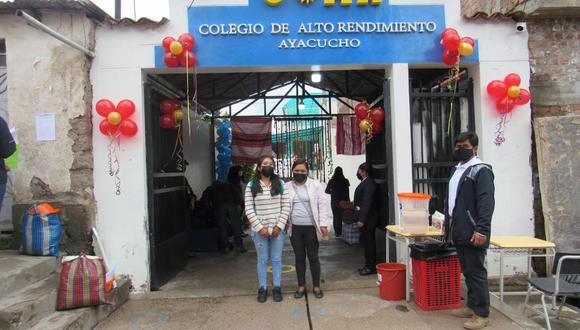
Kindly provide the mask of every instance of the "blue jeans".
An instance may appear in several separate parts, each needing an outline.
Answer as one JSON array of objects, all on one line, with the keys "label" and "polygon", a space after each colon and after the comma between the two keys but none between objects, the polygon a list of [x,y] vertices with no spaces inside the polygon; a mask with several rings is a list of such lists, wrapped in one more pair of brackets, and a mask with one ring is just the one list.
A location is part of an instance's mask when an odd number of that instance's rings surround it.
[{"label": "blue jeans", "polygon": [[251,231],[251,236],[257,251],[257,268],[259,284],[260,288],[267,288],[267,271],[268,261],[269,259],[272,266],[273,282],[274,287],[281,287],[282,255],[284,243],[286,234],[285,231],[281,231],[277,238],[272,237],[264,238],[258,232]]},{"label": "blue jeans", "polygon": [[6,183],[2,183],[4,184],[0,184],[0,210],[1,210],[4,197],[6,190]]}]

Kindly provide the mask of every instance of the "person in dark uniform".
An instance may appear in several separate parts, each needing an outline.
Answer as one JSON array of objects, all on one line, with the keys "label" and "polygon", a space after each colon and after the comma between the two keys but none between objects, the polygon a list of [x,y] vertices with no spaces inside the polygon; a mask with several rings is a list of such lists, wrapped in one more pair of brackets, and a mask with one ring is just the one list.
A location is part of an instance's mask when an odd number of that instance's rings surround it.
[{"label": "person in dark uniform", "polygon": [[464,323],[464,328],[473,330],[485,328],[489,323],[489,307],[490,303],[487,273],[484,262],[491,232],[491,221],[494,209],[494,176],[491,166],[482,162],[477,156],[478,138],[476,134],[471,132],[466,132],[458,135],[455,140],[454,157],[460,163],[452,170],[449,182],[449,193],[445,213],[446,218],[445,223],[446,240],[455,245],[468,291],[467,306],[453,311],[453,315],[458,317],[471,318]]},{"label": "person in dark uniform", "polygon": [[354,206],[353,219],[361,232],[361,242],[363,243],[365,252],[365,265],[357,271],[362,276],[376,273],[376,249],[375,230],[378,220],[378,212],[375,203],[375,198],[376,184],[370,176],[370,165],[364,163],[359,166],[357,173],[357,177],[362,181],[355,190],[354,199]]},{"label": "person in dark uniform", "polygon": [[0,210],[3,201],[6,189],[7,179],[7,173],[8,169],[5,164],[4,159],[12,155],[16,150],[16,144],[12,135],[5,120],[0,117]]},{"label": "person in dark uniform", "polygon": [[333,217],[333,226],[335,233],[336,238],[342,236],[342,221],[343,209],[339,206],[340,201],[350,201],[349,188],[350,184],[348,180],[344,177],[343,171],[341,167],[337,167],[334,172],[333,176],[329,181],[326,188],[325,193],[330,194],[331,196],[331,206]]}]

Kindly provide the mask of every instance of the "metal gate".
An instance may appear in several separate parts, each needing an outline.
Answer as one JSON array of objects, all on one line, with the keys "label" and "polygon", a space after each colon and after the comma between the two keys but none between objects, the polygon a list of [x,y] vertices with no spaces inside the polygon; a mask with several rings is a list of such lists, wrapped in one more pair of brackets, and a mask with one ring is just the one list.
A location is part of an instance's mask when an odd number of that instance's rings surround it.
[{"label": "metal gate", "polygon": [[474,118],[473,85],[472,80],[470,79],[459,84],[455,91],[446,91],[440,84],[437,89],[416,87],[411,86],[411,121],[413,188],[415,192],[427,193],[432,195],[432,207],[436,210],[443,212],[444,205],[448,192],[448,178],[452,167],[456,164],[452,157],[454,137],[459,133],[465,131],[474,131]]},{"label": "metal gate", "polygon": [[187,199],[182,152],[176,141],[182,130],[173,130],[161,129],[158,123],[159,110],[158,106],[163,96],[152,88],[149,84],[145,84],[145,103],[147,162],[149,225],[151,284],[152,291],[158,289],[170,279],[186,265],[188,256],[187,236],[189,229]]},{"label": "metal gate", "polygon": [[314,178],[320,181],[325,182],[329,179],[332,172],[331,127],[332,117],[315,117],[311,118],[303,117],[295,118],[274,118],[273,124],[274,128],[274,133],[272,137],[272,149],[277,162],[278,173],[284,180],[290,180],[292,176],[291,167],[295,160],[300,159],[306,160],[309,165],[309,175]]}]

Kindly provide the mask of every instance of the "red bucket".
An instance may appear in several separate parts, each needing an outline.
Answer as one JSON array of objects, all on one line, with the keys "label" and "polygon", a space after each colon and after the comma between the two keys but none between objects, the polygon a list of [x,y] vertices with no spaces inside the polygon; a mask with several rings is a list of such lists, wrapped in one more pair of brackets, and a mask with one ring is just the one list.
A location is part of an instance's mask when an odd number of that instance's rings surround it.
[{"label": "red bucket", "polygon": [[406,268],[405,264],[399,263],[381,263],[376,266],[378,280],[377,284],[379,285],[381,299],[396,301],[405,299],[406,277]]}]

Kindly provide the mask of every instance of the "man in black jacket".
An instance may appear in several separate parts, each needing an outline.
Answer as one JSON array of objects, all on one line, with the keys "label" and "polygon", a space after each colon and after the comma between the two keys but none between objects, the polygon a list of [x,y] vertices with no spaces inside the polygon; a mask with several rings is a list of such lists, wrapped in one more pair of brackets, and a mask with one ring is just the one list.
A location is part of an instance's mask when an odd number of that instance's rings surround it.
[{"label": "man in black jacket", "polygon": [[494,209],[494,176],[490,165],[484,163],[477,157],[478,141],[477,134],[470,132],[460,133],[456,138],[454,149],[454,157],[460,162],[452,171],[449,183],[449,190],[448,201],[445,212],[446,218],[445,225],[446,239],[455,245],[468,290],[467,307],[452,311],[453,316],[471,318],[464,323],[464,328],[473,330],[486,327],[489,323],[489,292],[487,278],[487,271],[484,265],[486,249],[489,245],[489,241],[491,229],[491,221]]},{"label": "man in black jacket", "polygon": [[360,276],[368,275],[376,273],[376,249],[375,230],[378,219],[378,213],[376,208],[374,195],[376,190],[376,184],[370,176],[369,178],[370,167],[367,163],[363,163],[358,167],[357,176],[362,182],[356,188],[354,196],[354,206],[353,219],[361,232],[361,240],[364,246],[365,252],[365,267],[358,269]]}]

